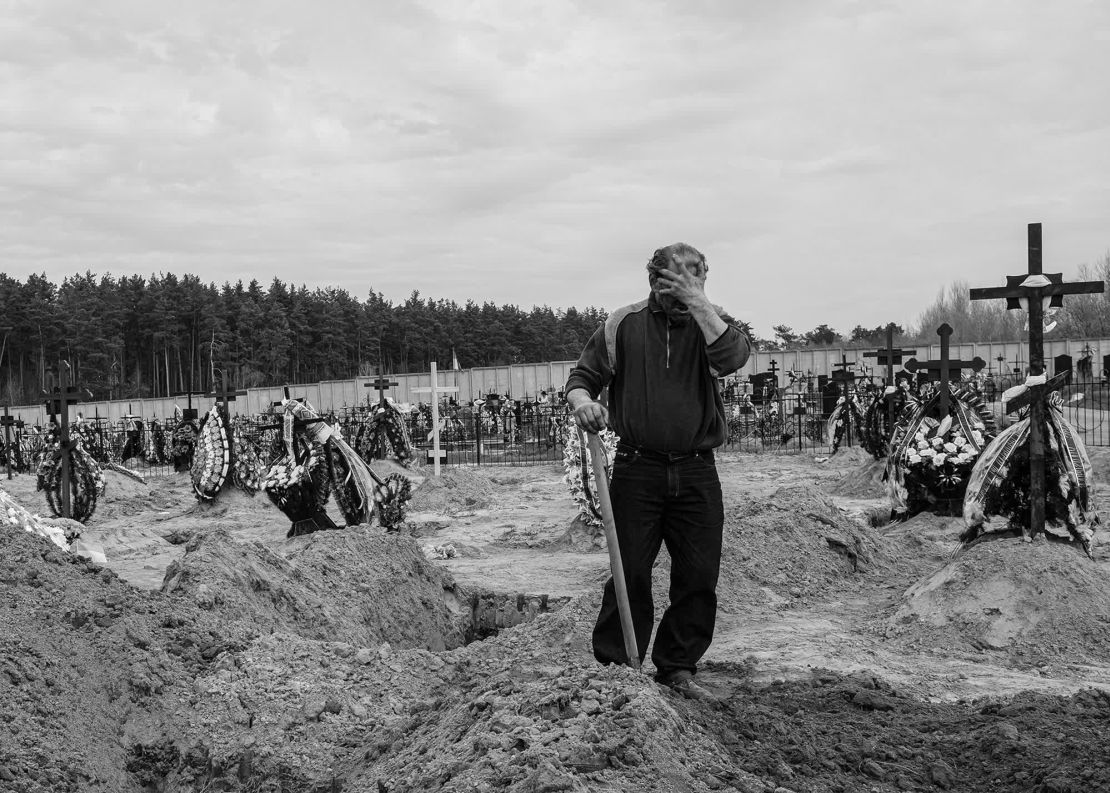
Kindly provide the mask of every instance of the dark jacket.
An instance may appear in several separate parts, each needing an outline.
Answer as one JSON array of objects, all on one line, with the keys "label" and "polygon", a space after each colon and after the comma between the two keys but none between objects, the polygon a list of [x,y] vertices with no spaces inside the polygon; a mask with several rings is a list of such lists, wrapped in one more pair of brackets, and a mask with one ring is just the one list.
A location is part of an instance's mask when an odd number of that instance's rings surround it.
[{"label": "dark jacket", "polygon": [[730,316],[718,308],[718,314],[729,326],[710,346],[694,319],[679,323],[671,321],[652,295],[648,299],[614,311],[588,341],[566,384],[566,391],[582,387],[595,399],[607,385],[611,426],[624,443],[656,451],[681,453],[712,449],[722,444],[727,436],[727,424],[717,378],[728,375],[744,365],[751,352],[751,341]]}]

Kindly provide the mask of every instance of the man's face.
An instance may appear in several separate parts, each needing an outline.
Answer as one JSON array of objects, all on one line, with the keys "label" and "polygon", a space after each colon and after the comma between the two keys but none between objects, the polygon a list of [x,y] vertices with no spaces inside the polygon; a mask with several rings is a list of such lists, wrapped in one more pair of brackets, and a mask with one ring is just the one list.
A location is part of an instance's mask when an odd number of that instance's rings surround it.
[{"label": "man's face", "polygon": [[[658,289],[666,282],[656,275],[656,271],[649,271],[649,283],[660,305],[668,315],[674,318],[686,317],[690,314],[685,304],[672,295],[659,293]],[[695,277],[703,290],[707,274],[707,268],[705,264],[695,257],[672,257],[668,269],[676,273],[685,273]]]}]

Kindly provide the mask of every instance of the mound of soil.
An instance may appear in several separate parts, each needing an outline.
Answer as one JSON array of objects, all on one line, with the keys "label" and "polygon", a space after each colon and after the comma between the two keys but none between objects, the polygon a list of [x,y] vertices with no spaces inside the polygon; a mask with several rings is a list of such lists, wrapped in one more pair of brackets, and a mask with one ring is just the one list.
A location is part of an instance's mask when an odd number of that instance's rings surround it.
[{"label": "mound of soil", "polygon": [[883,498],[887,496],[883,479],[887,460],[876,460],[868,454],[867,459],[855,467],[849,467],[845,472],[843,477],[829,489],[833,494],[850,498]]},{"label": "mound of soil", "polygon": [[456,515],[489,507],[493,501],[495,486],[488,476],[482,473],[464,468],[444,470],[440,477],[429,477],[414,488],[412,497],[407,508],[414,512],[433,512],[450,515]]},{"label": "mound of soil", "polygon": [[[185,603],[172,603],[130,587],[107,568],[80,559],[27,532],[0,530],[0,580],[5,601],[0,611],[0,751],[0,789],[32,793],[89,790],[137,791],[145,777],[142,746],[161,735],[172,710],[191,696],[193,678],[221,653],[247,645],[250,630],[240,623],[225,623]],[[167,755],[163,759],[172,766],[177,757]]]},{"label": "mound of soil", "polygon": [[856,521],[835,505],[827,494],[812,486],[797,485],[779,488],[768,500],[751,500],[726,510],[724,548],[718,598],[723,610],[741,610],[748,604],[772,599],[800,605],[831,594],[859,588],[867,574],[888,571],[898,564],[898,560],[883,544],[880,532]]},{"label": "mound of soil", "polygon": [[1071,663],[1102,664],[1110,663],[1110,570],[1086,557],[1077,545],[1038,537],[1031,544],[1010,536],[980,542],[961,550],[953,560],[932,574],[918,581],[905,593],[901,606],[889,621],[889,635],[950,646],[1005,652],[1014,666],[1034,666],[1067,658]]},{"label": "mound of soil", "polygon": [[184,596],[225,619],[246,619],[261,633],[293,633],[312,639],[367,646],[387,641],[401,647],[420,647],[437,650],[461,645],[470,620],[469,598],[458,591],[449,573],[431,564],[413,538],[384,535],[379,529],[363,526],[336,531],[323,531],[289,540],[276,550],[257,542],[238,542],[223,528],[192,536],[183,558],[170,564],[161,591],[168,595]]}]

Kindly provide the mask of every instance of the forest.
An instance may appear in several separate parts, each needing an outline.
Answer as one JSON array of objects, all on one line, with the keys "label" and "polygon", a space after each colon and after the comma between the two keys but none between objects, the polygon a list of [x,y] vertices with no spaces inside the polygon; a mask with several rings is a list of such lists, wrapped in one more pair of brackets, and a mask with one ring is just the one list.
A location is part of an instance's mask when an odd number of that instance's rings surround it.
[{"label": "forest", "polygon": [[[255,281],[217,286],[192,275],[110,276],[85,272],[54,284],[44,275],[30,275],[23,283],[0,272],[0,389],[7,404],[31,404],[62,381],[88,390],[97,399],[153,397],[218,389],[224,379],[235,388],[340,379],[377,374],[428,371],[433,360],[446,369],[455,355],[461,368],[573,359],[607,313],[599,308],[533,308],[425,298],[416,292],[397,305],[372,289],[362,301],[342,289],[295,286],[274,278],[267,288]],[[1006,341],[1025,337],[1024,312],[1007,311],[1002,301],[969,301],[967,283],[957,281],[941,291],[910,327],[895,323],[895,343],[933,343],[937,326],[947,321],[961,340]],[[1071,338],[1110,338],[1110,256],[1108,252],[1096,266],[1081,265],[1075,280],[1101,280],[1108,284],[1107,293],[1069,297],[1062,308],[1049,311],[1053,335]],[[772,339],[752,338],[763,349],[842,346],[867,347],[885,343],[885,325],[838,331],[824,322],[805,332],[777,324]]]},{"label": "forest", "polygon": [[544,306],[525,311],[513,306],[424,299],[416,292],[396,306],[372,290],[360,301],[342,289],[295,287],[275,278],[266,289],[255,280],[216,287],[188,274],[114,278],[87,273],[53,284],[43,275],[31,275],[23,283],[0,273],[0,386],[8,404],[32,404],[62,380],[88,390],[98,399],[154,397],[219,388],[226,374],[228,385],[238,388],[349,378],[360,375],[428,370],[433,359],[446,369],[455,354],[462,368],[534,361],[573,359],[606,314],[596,308],[557,310]]}]

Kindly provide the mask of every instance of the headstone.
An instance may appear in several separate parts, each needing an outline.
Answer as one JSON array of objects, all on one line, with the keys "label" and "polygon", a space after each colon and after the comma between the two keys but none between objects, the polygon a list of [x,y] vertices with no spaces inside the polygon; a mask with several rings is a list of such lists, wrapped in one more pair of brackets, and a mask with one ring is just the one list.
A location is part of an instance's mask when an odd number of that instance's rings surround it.
[{"label": "headstone", "polygon": [[1057,355],[1053,360],[1054,364],[1053,371],[1054,374],[1060,374],[1064,372],[1071,372],[1073,368],[1073,361],[1072,356],[1066,354]]}]

